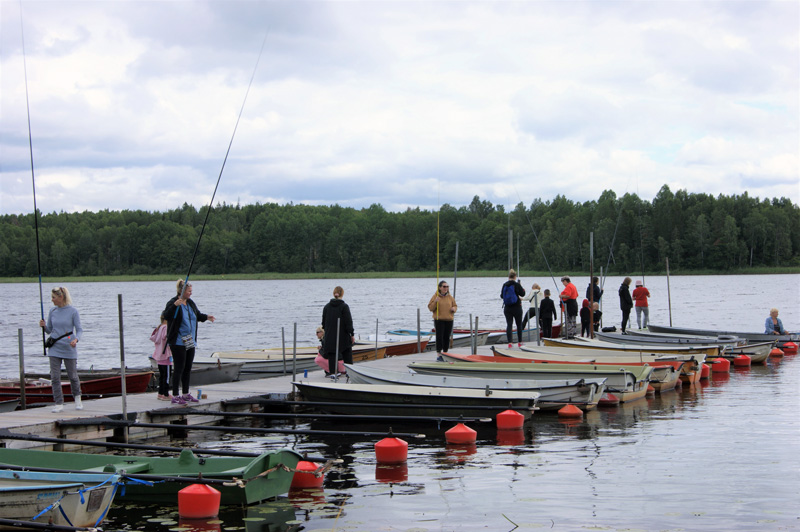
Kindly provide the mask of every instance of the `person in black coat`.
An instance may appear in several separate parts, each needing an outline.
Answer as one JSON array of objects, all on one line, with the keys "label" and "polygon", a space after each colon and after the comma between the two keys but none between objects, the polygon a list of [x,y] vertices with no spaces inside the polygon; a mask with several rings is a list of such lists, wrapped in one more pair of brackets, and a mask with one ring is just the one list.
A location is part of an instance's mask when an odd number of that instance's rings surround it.
[{"label": "person in black coat", "polygon": [[604,291],[600,288],[599,284],[599,277],[592,277],[592,282],[588,286],[586,292],[586,299],[590,301],[599,303]]},{"label": "person in black coat", "polygon": [[620,307],[622,311],[622,319],[621,330],[622,334],[627,334],[626,329],[630,315],[631,310],[633,307],[633,302],[629,287],[632,280],[630,277],[626,277],[623,281],[619,289]]},{"label": "person in black coat", "polygon": [[542,337],[547,338],[552,338],[552,322],[557,319],[557,314],[554,302],[550,297],[551,293],[549,289],[544,289],[544,298],[540,304],[539,315],[540,324],[542,331]]},{"label": "person in black coat", "polygon": [[325,330],[323,341],[323,355],[328,361],[330,375],[334,378],[338,376],[337,369],[337,354],[339,360],[343,360],[345,364],[352,364],[352,346],[355,341],[353,322],[349,307],[342,299],[344,291],[341,286],[335,286],[333,293],[333,298],[323,307],[322,320],[322,326]]},{"label": "person in black coat", "polygon": [[[504,314],[507,323],[507,327],[506,331],[509,348],[513,346],[513,322],[516,321],[518,345],[522,346],[522,320],[523,316],[522,299],[526,293],[524,289],[517,279],[517,274],[512,268],[509,272],[508,280],[502,285],[500,296],[504,301],[503,306]],[[512,295],[516,295],[516,301],[511,303],[510,299],[514,299]]]},{"label": "person in black coat", "polygon": [[200,312],[191,297],[192,293],[192,285],[186,282],[180,278],[176,283],[177,295],[169,300],[162,314],[167,321],[167,341],[165,345],[169,345],[173,360],[172,392],[173,396],[172,403],[179,404],[186,404],[192,402],[198,402],[200,398],[193,397],[189,392],[190,384],[190,378],[197,340],[197,331],[198,323],[208,321],[214,322],[216,317]]}]

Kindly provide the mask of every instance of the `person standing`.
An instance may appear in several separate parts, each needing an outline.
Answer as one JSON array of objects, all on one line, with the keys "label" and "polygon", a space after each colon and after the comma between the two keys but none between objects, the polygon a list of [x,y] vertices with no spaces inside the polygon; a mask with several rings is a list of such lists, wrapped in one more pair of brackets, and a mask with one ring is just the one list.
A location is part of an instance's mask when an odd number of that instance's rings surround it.
[{"label": "person standing", "polygon": [[443,280],[439,282],[437,291],[431,298],[428,304],[428,309],[432,312],[436,339],[437,360],[441,361],[441,355],[443,351],[449,350],[454,321],[454,315],[457,310],[457,305],[454,298],[449,291],[449,286],[447,282]]},{"label": "person standing", "polygon": [[77,369],[77,359],[78,355],[76,346],[82,335],[82,329],[79,312],[72,304],[70,293],[66,287],[56,287],[51,290],[51,300],[54,306],[49,312],[47,320],[40,320],[39,324],[55,343],[48,346],[48,352],[50,371],[54,402],[52,412],[57,413],[63,411],[64,405],[64,399],[61,378],[61,367],[63,362],[70,383],[72,396],[77,410],[83,410],[80,382]]},{"label": "person standing", "polygon": [[544,289],[544,297],[540,305],[539,313],[539,317],[542,330],[542,337],[547,338],[552,337],[552,325],[553,321],[558,319],[554,302],[550,297],[551,293],[549,289]]},{"label": "person standing", "polygon": [[560,297],[565,306],[566,312],[566,329],[567,338],[574,338],[576,334],[576,324],[578,313],[578,305],[577,303],[578,293],[577,289],[568,276],[562,276],[561,281],[564,286],[564,290],[561,292]]},{"label": "person standing", "polygon": [[352,364],[352,346],[355,341],[353,322],[349,306],[342,299],[345,290],[340,286],[336,286],[333,291],[333,298],[323,307],[322,320],[322,326],[325,332],[323,341],[324,355],[328,360],[330,377],[335,379],[339,376],[337,369],[337,359],[342,360],[347,364]]},{"label": "person standing", "polygon": [[150,339],[155,345],[152,357],[156,362],[159,370],[157,400],[171,401],[169,375],[172,365],[173,365],[171,351],[167,343],[167,331],[168,333],[167,321],[162,313],[160,320],[160,325],[151,332]]},{"label": "person standing", "polygon": [[593,277],[591,282],[588,286],[586,292],[586,299],[592,302],[599,303],[604,291],[600,288],[599,283],[599,277]]},{"label": "person standing", "polygon": [[162,314],[167,321],[167,343],[172,354],[174,370],[172,377],[172,403],[184,405],[193,402],[199,402],[199,398],[190,395],[190,379],[192,366],[196,350],[198,323],[208,321],[215,322],[215,316],[201,313],[192,298],[192,285],[181,279],[176,282],[177,295],[168,301]]},{"label": "person standing", "polygon": [[532,286],[530,291],[522,299],[530,303],[528,310],[524,315],[524,318],[522,324],[522,329],[527,330],[529,322],[537,323],[535,319],[537,311],[537,298],[542,288],[535,282]]},{"label": "person standing", "polygon": [[591,314],[591,308],[590,303],[588,299],[583,299],[582,306],[579,312],[581,325],[581,337],[591,337],[592,335],[590,330]]},{"label": "person standing", "polygon": [[623,335],[628,334],[626,331],[627,326],[630,316],[631,309],[633,308],[633,302],[629,287],[632,280],[630,277],[625,277],[618,291],[620,302],[620,307],[622,314],[621,332]]},{"label": "person standing", "polygon": [[516,270],[510,269],[508,279],[502,286],[500,296],[503,301],[503,309],[507,324],[506,334],[509,348],[513,347],[513,323],[516,321],[518,345],[519,347],[523,346],[521,333],[522,329],[522,316],[523,312],[522,305],[522,299],[526,293],[520,282],[518,282]]},{"label": "person standing", "polygon": [[600,328],[600,325],[602,317],[602,311],[600,311],[598,302],[594,302],[592,305],[592,314],[593,326],[594,332],[598,332]]},{"label": "person standing", "polygon": [[[638,280],[636,282],[636,287],[633,292],[632,295],[635,305],[637,324],[640,329],[647,328],[649,320],[649,313],[648,298],[650,297],[650,293],[648,289],[644,287],[642,281]],[[644,319],[642,321],[642,314],[644,315]]]}]

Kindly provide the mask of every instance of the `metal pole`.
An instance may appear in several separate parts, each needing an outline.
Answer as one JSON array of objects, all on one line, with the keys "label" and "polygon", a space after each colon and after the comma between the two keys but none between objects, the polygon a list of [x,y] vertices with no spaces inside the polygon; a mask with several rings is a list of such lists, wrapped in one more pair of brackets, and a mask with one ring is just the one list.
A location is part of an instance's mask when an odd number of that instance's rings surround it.
[{"label": "metal pole", "polygon": [[477,354],[477,338],[479,318],[477,315],[475,318],[475,334],[473,338],[473,354]]},{"label": "metal pole", "polygon": [[457,240],[455,250],[455,266],[454,270],[453,291],[453,296],[455,299],[456,295],[457,276],[458,268],[458,257],[459,247],[459,243]]},{"label": "metal pole", "polygon": [[20,384],[20,407],[22,410],[26,410],[26,394],[25,381],[24,358],[23,335],[23,329],[19,327],[18,332],[19,360]]},{"label": "metal pole", "polygon": [[469,318],[469,326],[470,342],[470,346],[471,350],[473,348],[473,344],[475,333],[475,331],[473,325],[473,317],[472,313],[470,313]]},{"label": "metal pole", "polygon": [[590,259],[590,284],[590,289],[589,293],[590,297],[590,318],[589,322],[590,326],[589,337],[594,339],[594,311],[593,307],[594,301],[594,294],[593,271],[593,232],[590,232],[590,241],[589,245]]},{"label": "metal pole", "polygon": [[334,376],[334,380],[338,382],[338,374],[339,376],[338,367],[339,354],[340,336],[340,324],[341,318],[337,318],[337,325],[336,344],[335,363],[334,368],[334,372],[331,374]]},{"label": "metal pole", "polygon": [[534,303],[534,308],[535,330],[536,341],[537,345],[541,345],[541,335],[539,321],[539,310],[538,297],[538,293],[534,295],[533,301]]},{"label": "metal pole", "polygon": [[[123,313],[123,303],[122,294],[118,294],[119,333],[120,337],[120,360],[121,382],[122,411],[123,419],[127,419],[127,407],[126,384],[126,366],[125,361],[124,338]],[[128,443],[128,427],[125,427],[123,432],[124,438],[124,442]]]},{"label": "metal pole", "polygon": [[421,309],[417,308],[417,351],[421,353],[421,317],[420,310]]},{"label": "metal pole", "polygon": [[282,348],[283,366],[283,375],[286,375],[287,371],[286,362],[286,358],[285,335],[285,328],[281,326],[281,344]]},{"label": "metal pole", "polygon": [[292,368],[292,372],[293,380],[295,380],[297,371],[296,365],[297,359],[297,322],[294,322],[293,327],[293,347]]},{"label": "metal pole", "polygon": [[375,360],[379,359],[378,358],[378,334],[379,320],[380,319],[376,318],[376,323],[375,344]]},{"label": "metal pole", "polygon": [[668,257],[665,259],[666,263],[667,284],[668,292],[668,300],[669,320],[670,326],[672,326],[671,302],[670,281],[669,262]]}]

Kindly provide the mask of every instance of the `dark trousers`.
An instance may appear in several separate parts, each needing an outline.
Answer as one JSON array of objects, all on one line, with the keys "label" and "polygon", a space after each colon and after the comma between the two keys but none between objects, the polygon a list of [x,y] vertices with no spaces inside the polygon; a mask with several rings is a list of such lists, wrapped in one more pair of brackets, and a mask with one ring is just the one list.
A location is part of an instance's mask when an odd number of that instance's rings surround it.
[{"label": "dark trousers", "polygon": [[542,333],[542,337],[547,338],[552,338],[552,319],[541,319],[540,322]]},{"label": "dark trousers", "polygon": [[450,320],[434,320],[434,326],[436,338],[436,351],[439,353],[449,350],[450,344],[450,338],[453,328],[454,321]]},{"label": "dark trousers", "polygon": [[516,305],[513,305],[504,307],[504,314],[506,319],[507,325],[506,333],[508,342],[509,344],[513,343],[513,322],[516,322],[518,342],[521,343],[522,319],[523,312],[521,303]]},{"label": "dark trousers", "polygon": [[195,354],[195,348],[186,349],[184,345],[175,345],[171,344],[170,347],[173,359],[173,363],[172,390],[174,396],[176,396],[189,393],[190,383],[190,377],[193,361]]},{"label": "dark trousers", "polygon": [[591,337],[590,326],[590,322],[588,321],[581,321],[581,336]]},{"label": "dark trousers", "polygon": [[158,367],[159,372],[158,385],[158,394],[164,396],[169,396],[169,374],[172,367],[167,364],[159,364]]},{"label": "dark trousers", "polygon": [[522,330],[527,330],[529,322],[535,323],[535,318],[536,308],[529,308],[522,322]]},{"label": "dark trousers", "polygon": [[630,316],[631,311],[630,309],[624,310],[623,308],[622,312],[622,316],[621,331],[625,333]]}]

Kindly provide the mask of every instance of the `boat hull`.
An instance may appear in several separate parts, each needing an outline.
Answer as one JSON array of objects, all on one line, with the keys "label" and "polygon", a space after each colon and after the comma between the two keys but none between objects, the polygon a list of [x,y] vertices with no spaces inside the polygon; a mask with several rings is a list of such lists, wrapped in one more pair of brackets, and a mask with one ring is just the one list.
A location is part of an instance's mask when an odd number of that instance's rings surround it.
[{"label": "boat hull", "polygon": [[[175,500],[178,491],[199,478],[231,481],[235,478],[244,480],[243,486],[213,484],[221,493],[221,504],[252,504],[287,493],[291,484],[294,469],[301,456],[296,452],[286,449],[265,453],[255,458],[243,457],[198,457],[190,449],[184,449],[178,457],[159,457],[47,452],[40,450],[0,448],[0,463],[37,468],[111,474],[124,473],[146,480],[167,477],[182,477],[185,481],[154,482],[152,486],[129,482],[125,490],[123,500]],[[266,470],[270,473],[262,475]]]},{"label": "boat hull", "polygon": [[792,342],[796,343],[800,342],[800,334],[795,333],[783,335],[777,335],[762,333],[745,332],[723,331],[677,327],[654,325],[648,324],[648,330],[659,333],[667,333],[697,335],[713,336],[728,335],[735,336],[745,339],[749,342],[776,342],[779,347],[788,342]]},{"label": "boat hull", "polygon": [[[112,377],[81,380],[81,394],[84,399],[94,398],[107,396],[120,395],[122,390],[122,381],[120,376]],[[40,384],[28,382],[25,387],[26,399],[26,404],[51,403],[53,399],[53,388],[48,381],[40,381]],[[126,393],[130,394],[146,392],[153,375],[152,371],[140,373],[126,374],[125,382],[126,386]],[[0,399],[20,398],[20,391],[18,383],[0,385]],[[70,402],[74,400],[72,395],[69,381],[62,381],[62,389],[65,401]]]}]

